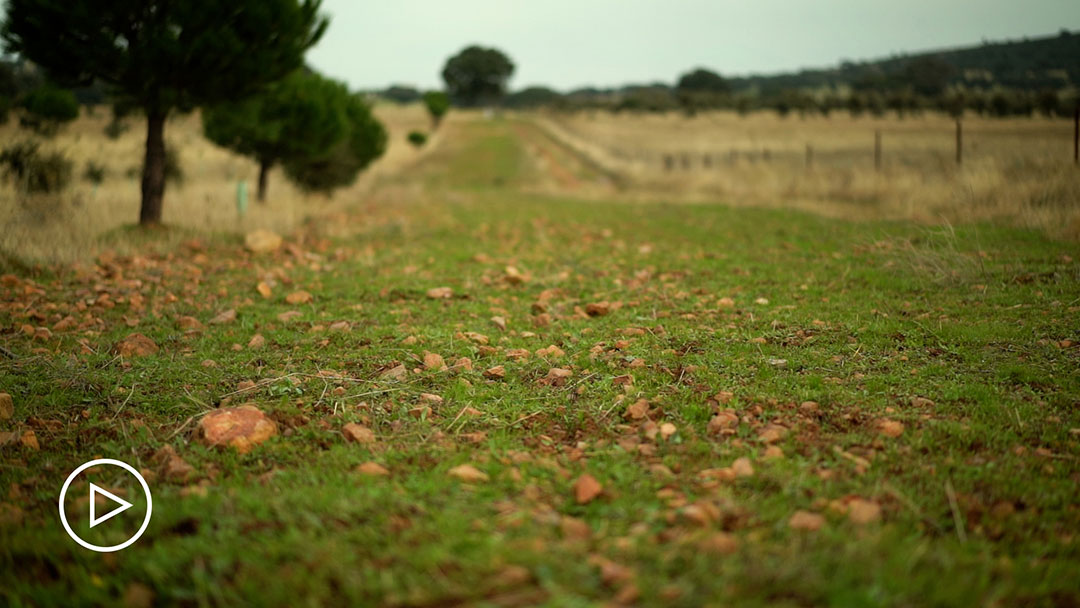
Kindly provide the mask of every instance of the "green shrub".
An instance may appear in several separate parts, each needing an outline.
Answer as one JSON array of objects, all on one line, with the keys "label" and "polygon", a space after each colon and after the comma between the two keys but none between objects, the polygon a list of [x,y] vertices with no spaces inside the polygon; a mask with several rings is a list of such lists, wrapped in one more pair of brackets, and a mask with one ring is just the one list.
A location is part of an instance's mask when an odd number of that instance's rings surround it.
[{"label": "green shrub", "polygon": [[372,114],[364,99],[358,95],[349,95],[341,100],[349,131],[347,138],[324,153],[304,158],[295,158],[284,162],[284,168],[287,176],[304,191],[330,194],[336,189],[352,185],[362,170],[384,153],[387,140],[386,130]]},{"label": "green shrub", "polygon": [[103,166],[98,164],[93,161],[89,161],[86,165],[83,175],[84,180],[98,186],[104,181],[106,174],[106,170]]},{"label": "green shrub", "polygon": [[356,167],[355,158],[344,142],[334,147],[331,151],[316,158],[306,159],[302,161],[290,161],[285,164],[285,171],[289,178],[304,191],[330,194],[336,189],[346,187],[354,183],[359,173]]},{"label": "green shrub", "polygon": [[164,170],[166,182],[179,186],[183,184],[185,177],[182,167],[179,153],[173,146],[166,146],[165,155],[165,165]]},{"label": "green shrub", "polygon": [[125,120],[114,116],[106,126],[104,132],[107,137],[112,140],[118,139],[129,130],[129,126]]},{"label": "green shrub", "polygon": [[423,102],[431,117],[436,128],[440,125],[443,118],[450,108],[450,99],[446,93],[439,91],[430,91],[425,93],[422,98]]},{"label": "green shrub", "polygon": [[79,115],[79,105],[77,99],[71,91],[50,86],[43,86],[27,94],[23,99],[21,105],[25,112],[21,119],[21,124],[40,134],[48,136],[55,134],[62,125],[74,121]]},{"label": "green shrub", "polygon": [[25,141],[11,144],[0,153],[0,164],[5,178],[12,180],[18,189],[27,193],[47,193],[58,192],[68,185],[72,177],[73,163],[58,152],[42,153],[38,142]]},{"label": "green shrub", "polygon": [[425,133],[415,130],[408,133],[407,138],[408,142],[414,146],[418,148],[423,146],[428,141],[428,137]]}]

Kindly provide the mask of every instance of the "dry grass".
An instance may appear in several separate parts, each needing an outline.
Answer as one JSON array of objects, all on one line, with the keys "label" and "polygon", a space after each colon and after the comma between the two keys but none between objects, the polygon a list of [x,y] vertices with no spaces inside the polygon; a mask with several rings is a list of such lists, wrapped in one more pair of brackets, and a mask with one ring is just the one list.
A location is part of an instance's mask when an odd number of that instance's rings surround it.
[{"label": "dry grass", "polygon": [[[744,117],[726,111],[689,118],[679,115],[613,115],[604,113],[542,116],[537,122],[555,139],[626,179],[633,194],[694,199],[722,199],[732,204],[799,208],[838,217],[902,218],[928,222],[993,221],[1045,230],[1058,237],[1080,238],[1080,171],[1072,163],[1072,123],[1040,119],[997,120],[970,118],[964,120],[964,164],[958,168],[955,161],[955,128],[952,119],[932,114],[911,118],[850,118],[847,114],[807,118],[760,113]],[[883,166],[880,172],[874,169],[874,131],[882,132]],[[807,167],[807,145],[813,148],[811,165]],[[673,168],[666,167],[670,155]]]},{"label": "dry grass", "polygon": [[[136,119],[130,119],[130,130],[114,141],[103,134],[110,115],[103,109],[92,115],[85,115],[43,146],[60,150],[75,163],[73,184],[59,195],[25,197],[17,194],[10,184],[0,185],[0,255],[25,263],[73,262],[88,257],[101,246],[101,235],[137,222],[140,197],[140,177],[146,126]],[[414,129],[427,130],[431,124],[421,106],[380,105],[374,110],[391,135],[387,153],[362,175],[355,185],[329,198],[304,194],[291,185],[279,168],[270,174],[268,203],[261,205],[253,200],[257,171],[255,162],[217,147],[202,137],[199,114],[172,117],[166,128],[167,144],[178,150],[185,179],[181,185],[168,185],[163,217],[167,226],[203,231],[241,233],[261,227],[286,233],[309,216],[327,213],[350,204],[363,197],[382,176],[398,172],[412,163],[421,155],[405,141],[405,134]],[[89,161],[105,167],[106,180],[98,188],[81,177]],[[237,182],[246,180],[251,198],[246,214],[241,218],[236,207]],[[0,129],[0,141],[8,142],[31,136],[11,122]],[[128,239],[123,233],[109,240],[108,246],[123,250]],[[184,238],[185,230],[172,230],[154,236],[167,240]],[[438,142],[431,141],[428,150]]]}]

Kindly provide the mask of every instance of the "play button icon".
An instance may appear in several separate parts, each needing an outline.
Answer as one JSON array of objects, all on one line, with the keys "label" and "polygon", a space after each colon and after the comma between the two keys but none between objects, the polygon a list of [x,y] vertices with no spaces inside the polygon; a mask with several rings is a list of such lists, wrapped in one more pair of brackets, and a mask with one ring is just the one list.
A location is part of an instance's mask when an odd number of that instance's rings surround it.
[{"label": "play button icon", "polygon": [[[149,524],[152,511],[152,499],[149,487],[142,475],[133,467],[126,463],[113,459],[95,459],[81,465],[70,474],[62,487],[59,499],[59,511],[61,523],[68,535],[80,545],[92,551],[104,553],[118,551],[131,545],[144,533]],[[81,498],[73,498],[72,514],[84,536],[76,532],[68,516],[67,494],[74,481],[84,474],[102,476],[108,475],[115,483],[108,485],[110,489],[88,480],[88,493]],[[134,529],[136,520],[129,517],[119,518],[109,525],[99,526],[136,507],[144,508],[144,514],[134,534],[126,535],[126,531]],[[133,485],[129,477],[133,477],[145,497],[144,501],[133,496],[139,493],[120,489],[125,486],[130,490]],[[96,542],[99,538],[113,540],[127,535],[126,540],[113,544],[100,544],[88,541],[87,536]],[[87,505],[89,519],[80,519],[77,514],[84,501]],[[110,470],[109,467],[117,467],[123,471]],[[87,522],[88,526],[84,528],[82,522]],[[133,512],[137,516],[138,510]]]},{"label": "play button icon", "polygon": [[[92,528],[134,506],[133,504],[100,487],[93,483],[89,483],[89,527]],[[119,506],[99,517],[96,514],[96,505],[98,494],[119,504]]]}]

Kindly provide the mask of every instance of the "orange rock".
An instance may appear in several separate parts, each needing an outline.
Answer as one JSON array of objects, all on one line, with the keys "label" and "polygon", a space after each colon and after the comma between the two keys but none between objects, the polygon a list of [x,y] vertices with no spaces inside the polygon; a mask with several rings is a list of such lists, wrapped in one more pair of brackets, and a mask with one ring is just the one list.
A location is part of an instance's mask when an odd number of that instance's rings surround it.
[{"label": "orange rock", "polygon": [[0,420],[6,420],[11,418],[14,414],[14,409],[12,396],[7,393],[0,393]]},{"label": "orange rock", "polygon": [[609,314],[611,307],[609,302],[603,301],[604,302],[599,302],[587,304],[585,310],[586,314],[591,317],[603,316]]},{"label": "orange rock", "polygon": [[236,320],[237,316],[235,309],[229,309],[224,311],[223,311],[210,320],[210,324],[222,324],[229,323]]},{"label": "orange rock", "polygon": [[199,424],[203,439],[209,446],[230,446],[242,453],[247,453],[255,446],[267,440],[277,434],[277,424],[251,403],[235,407],[219,408],[212,411],[203,417]]},{"label": "orange rock", "polygon": [[880,433],[886,436],[895,438],[903,434],[904,430],[904,426],[901,422],[888,419],[882,419],[878,421],[877,426]]},{"label": "orange rock", "polygon": [[166,445],[155,453],[154,459],[160,464],[163,477],[169,481],[181,483],[186,482],[191,477],[195,470],[194,467],[180,457],[171,445]]},{"label": "orange rock", "polygon": [[538,356],[548,358],[555,358],[565,356],[566,353],[556,345],[550,345],[550,346],[536,350],[535,353]]},{"label": "orange rock", "polygon": [[563,386],[566,382],[573,374],[572,370],[561,368],[550,368],[545,379],[547,383],[553,386]]},{"label": "orange rock", "polygon": [[649,401],[643,398],[637,400],[626,409],[623,415],[624,418],[628,420],[639,420],[644,418],[647,416],[649,408]]},{"label": "orange rock", "polygon": [[719,412],[711,418],[707,426],[708,431],[715,434],[727,429],[733,429],[739,424],[739,419],[733,410],[724,410]]},{"label": "orange rock", "polygon": [[205,329],[205,327],[197,318],[190,316],[182,316],[177,319],[177,325],[182,329],[192,331],[201,331]]},{"label": "orange rock", "polygon": [[254,253],[269,253],[277,250],[281,245],[283,240],[282,237],[271,231],[260,229],[247,234],[245,237],[245,247],[250,251]]},{"label": "orange rock", "polygon": [[293,305],[305,304],[312,301],[313,297],[309,292],[302,290],[298,290],[287,295],[285,299],[288,304]]},{"label": "orange rock", "polygon": [[471,483],[485,482],[490,478],[487,474],[473,466],[468,464],[463,464],[450,469],[447,474],[464,482]]},{"label": "orange rock", "polygon": [[755,472],[751,462],[747,457],[740,457],[733,462],[731,467],[737,477],[752,477]]},{"label": "orange rock", "polygon": [[425,351],[423,358],[424,367],[428,370],[445,370],[447,366],[443,357],[439,354]]},{"label": "orange rock", "polygon": [[881,507],[875,502],[859,498],[854,498],[848,505],[848,517],[854,524],[863,525],[881,520]]},{"label": "orange rock", "polygon": [[374,432],[370,429],[360,424],[354,423],[349,423],[343,426],[342,431],[346,441],[362,444],[370,444],[375,442],[376,438]]},{"label": "orange rock", "polygon": [[357,466],[355,471],[365,476],[378,477],[387,476],[391,473],[387,468],[373,461],[369,461]]},{"label": "orange rock", "polygon": [[119,355],[127,357],[142,356],[146,356],[154,354],[158,352],[158,347],[151,339],[140,333],[133,333],[117,344],[116,351]]},{"label": "orange rock", "polygon": [[40,449],[39,443],[33,430],[27,430],[20,436],[20,443],[29,449],[36,451]]},{"label": "orange rock", "polygon": [[825,523],[825,518],[819,514],[800,510],[794,513],[789,520],[788,524],[792,529],[810,531],[816,531],[823,527]]},{"label": "orange rock", "polygon": [[718,532],[703,540],[700,544],[700,548],[707,553],[722,555],[728,555],[736,552],[738,548],[738,540],[734,535],[724,532]]},{"label": "orange rock", "polygon": [[576,481],[574,485],[574,489],[575,499],[578,504],[587,504],[602,494],[603,488],[601,484],[592,476],[586,473],[580,476]]}]

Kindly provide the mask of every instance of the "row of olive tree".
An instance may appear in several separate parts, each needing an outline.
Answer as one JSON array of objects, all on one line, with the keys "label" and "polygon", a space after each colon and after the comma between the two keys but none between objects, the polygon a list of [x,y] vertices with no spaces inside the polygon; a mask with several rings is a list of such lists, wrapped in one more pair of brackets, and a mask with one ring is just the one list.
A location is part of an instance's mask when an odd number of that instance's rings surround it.
[{"label": "row of olive tree", "polygon": [[[165,123],[170,114],[205,107],[215,119],[207,130],[235,149],[256,158],[263,168],[279,163],[302,185],[316,189],[347,182],[384,149],[385,134],[360,98],[350,95],[342,86],[301,72],[304,54],[323,36],[329,21],[319,13],[321,0],[233,0],[229,2],[166,0],[57,2],[53,0],[7,0],[5,21],[0,32],[6,50],[34,62],[60,83],[76,87],[98,81],[109,87],[119,104],[141,110],[147,125],[141,188],[140,223],[147,226],[161,223],[166,174]],[[270,126],[249,129],[268,115],[275,118]],[[288,93],[302,93],[300,100],[288,101]]]}]

